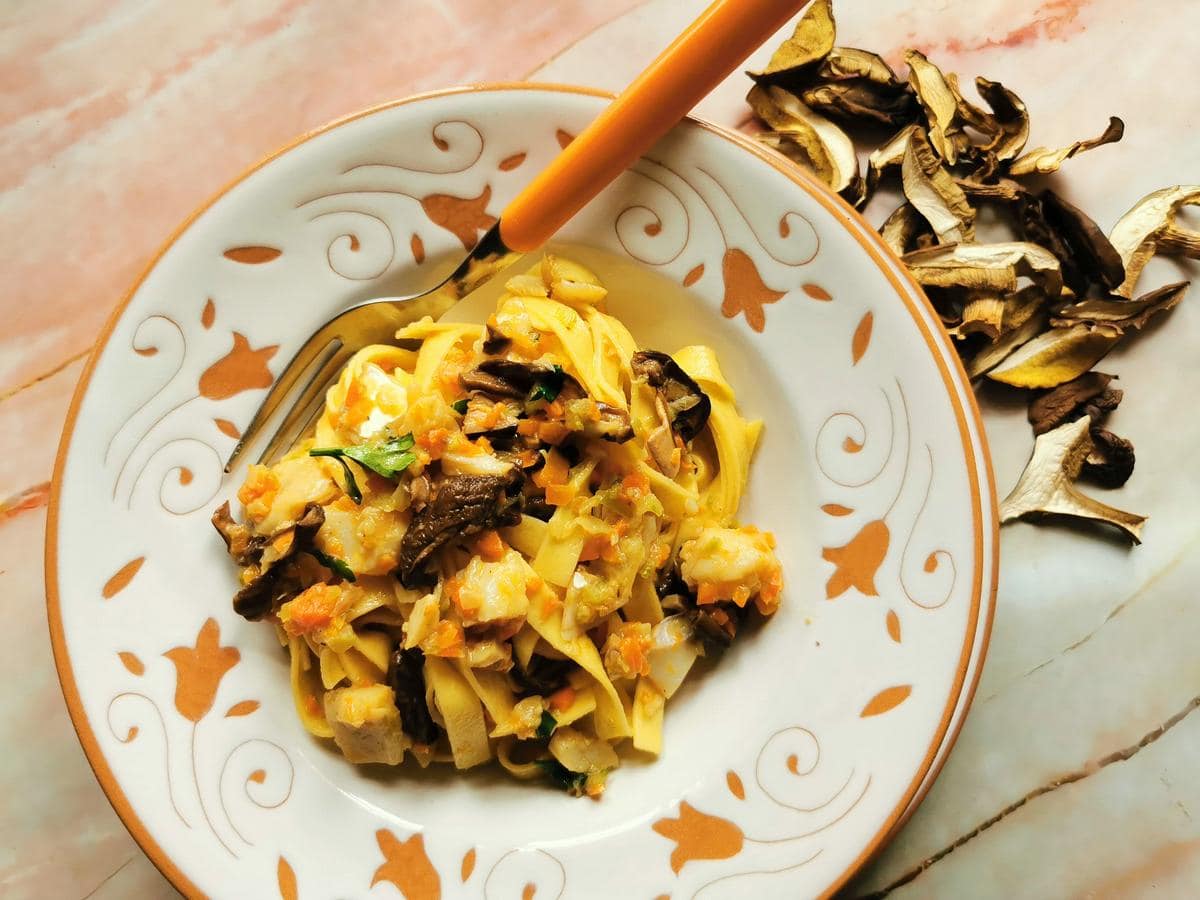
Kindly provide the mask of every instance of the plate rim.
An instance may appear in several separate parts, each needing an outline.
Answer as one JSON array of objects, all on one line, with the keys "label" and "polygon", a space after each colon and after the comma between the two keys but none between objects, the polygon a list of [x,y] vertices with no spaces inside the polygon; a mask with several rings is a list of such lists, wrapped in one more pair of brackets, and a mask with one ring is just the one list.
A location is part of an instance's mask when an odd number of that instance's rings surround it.
[{"label": "plate rim", "polygon": [[[999,563],[999,517],[994,472],[978,403],[965,370],[946,333],[930,328],[927,316],[937,315],[923,290],[858,211],[809,173],[782,160],[741,133],[690,115],[683,120],[732,143],[784,174],[844,225],[852,238],[862,247],[907,306],[947,388],[967,462],[978,565],[966,633],[952,689],[934,737],[898,804],[848,867],[822,891],[823,898],[834,895],[895,835],[924,799],[949,756],[969,712],[986,659],[995,612]],[[119,819],[149,859],[176,889],[189,898],[206,896],[165,851],[135,812],[101,750],[81,701],[64,635],[58,580],[58,526],[63,475],[81,404],[98,362],[124,312],[151,272],[198,218],[249,177],[297,147],[353,121],[413,103],[460,94],[509,91],[531,91],[613,98],[613,93],[585,86],[546,82],[498,81],[462,85],[417,93],[359,109],[305,131],[247,167],[204,200],[164,240],[117,303],[99,331],[71,397],[57,449],[50,488],[44,550],[44,569],[48,626],[56,672],[73,727],[96,778]],[[969,684],[965,676],[977,651],[980,659]],[[981,611],[986,616],[982,641],[975,642]],[[956,723],[954,713],[965,690],[967,703]],[[989,573],[982,572],[990,540],[991,566]],[[948,751],[937,759],[943,745]],[[983,580],[989,580],[985,597]]]}]

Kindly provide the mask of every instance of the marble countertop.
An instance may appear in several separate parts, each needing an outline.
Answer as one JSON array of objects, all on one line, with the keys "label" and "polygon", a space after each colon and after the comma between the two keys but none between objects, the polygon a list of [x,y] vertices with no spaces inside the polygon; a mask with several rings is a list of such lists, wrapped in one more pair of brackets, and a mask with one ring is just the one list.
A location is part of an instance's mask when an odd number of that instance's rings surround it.
[{"label": "marble countertop", "polygon": [[[451,0],[334,4],[305,0],[254,0],[232,4],[173,4],[157,0],[50,0],[7,6],[0,14],[0,246],[7,247],[0,360],[0,584],[11,637],[0,671],[7,688],[0,702],[0,894],[7,898],[176,896],[112,813],[77,744],[55,676],[45,624],[42,545],[52,461],[69,398],[100,324],[164,238],[202,201],[253,162],[297,134],[353,109],[424,89],[471,81],[535,78],[618,89],[705,4],[702,0],[566,0],[562,2]],[[974,707],[942,776],[907,827],[846,891],[846,896],[939,897],[1191,897],[1200,881],[1200,783],[1195,776],[1200,727],[1200,655],[1192,650],[1200,619],[1195,586],[1200,579],[1200,420],[1189,403],[1200,388],[1200,298],[1193,297],[1105,361],[1127,395],[1111,426],[1138,447],[1138,468],[1128,485],[1102,499],[1151,516],[1143,546],[1133,549],[1086,531],[1018,525],[1003,530],[1001,583],[991,648]],[[892,60],[916,45],[949,70],[999,79],[1022,95],[1034,116],[1033,144],[1060,144],[1099,132],[1111,113],[1126,120],[1126,140],[1069,162],[1058,185],[1106,228],[1138,198],[1157,187],[1200,180],[1200,85],[1192,65],[1200,8],[1193,0],[838,0],[840,43],[882,50]],[[1021,407],[985,389],[981,401],[1002,492],[1014,482],[1033,444]],[[739,77],[714,93],[699,112],[725,125],[745,122]],[[1200,275],[1200,266],[1155,262],[1142,285]]]}]

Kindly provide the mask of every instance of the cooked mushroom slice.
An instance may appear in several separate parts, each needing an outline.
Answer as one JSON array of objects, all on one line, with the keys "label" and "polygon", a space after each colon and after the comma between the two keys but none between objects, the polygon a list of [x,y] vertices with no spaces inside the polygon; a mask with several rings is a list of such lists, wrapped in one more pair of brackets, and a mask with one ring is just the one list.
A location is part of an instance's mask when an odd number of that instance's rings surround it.
[{"label": "cooked mushroom slice", "polygon": [[416,582],[414,577],[434,552],[452,540],[473,534],[488,528],[514,524],[519,521],[521,487],[524,479],[520,470],[514,466],[505,475],[467,475],[447,477],[437,484],[432,497],[425,507],[415,514],[401,542],[398,571],[401,582],[407,587]]},{"label": "cooked mushroom slice", "polygon": [[711,401],[695,381],[668,355],[658,351],[646,350],[636,352],[632,358],[632,367],[636,376],[645,379],[658,393],[666,405],[672,430],[686,443],[691,441],[704,427],[711,411]]},{"label": "cooked mushroom slice", "polygon": [[[587,437],[596,438],[616,443],[624,443],[633,437],[632,421],[627,411],[604,403],[594,403],[586,398],[566,400],[566,417],[567,427],[580,432]],[[561,396],[566,396],[567,390],[565,385]]]},{"label": "cooked mushroom slice", "polygon": [[465,389],[494,397],[519,399],[524,397],[527,391],[514,385],[505,379],[484,371],[479,367],[463,372],[460,376],[460,383]]},{"label": "cooked mushroom slice", "polygon": [[655,397],[655,409],[659,419],[659,425],[648,434],[646,442],[647,449],[659,470],[669,478],[674,478],[678,473],[682,460],[682,454],[675,442],[675,435],[671,425],[670,417],[661,394]]},{"label": "cooked mushroom slice", "polygon": [[404,731],[415,743],[430,745],[437,740],[439,730],[429,711],[426,700],[426,686],[424,676],[424,655],[420,649],[397,649],[392,655],[389,676],[389,681],[394,694],[394,701],[399,712]]},{"label": "cooked mushroom slice", "polygon": [[461,374],[460,381],[464,388],[500,398],[526,399],[538,387],[546,399],[554,399],[563,392],[563,400],[586,396],[586,392],[573,377],[563,372],[560,368],[498,357],[481,361],[476,367]]},{"label": "cooked mushroom slice", "polygon": [[523,406],[515,400],[506,398],[495,402],[478,394],[473,394],[468,400],[462,426],[463,433],[470,437],[485,435],[491,437],[511,435],[515,432]]},{"label": "cooked mushroom slice", "polygon": [[235,522],[230,512],[230,505],[227,500],[214,513],[211,519],[212,523],[224,540],[230,555],[238,565],[247,566],[256,564],[269,538],[261,535],[255,535],[249,527]]},{"label": "cooked mushroom slice", "polygon": [[531,655],[527,664],[523,667],[518,663],[510,672],[523,694],[539,694],[543,696],[549,696],[567,683],[568,676],[574,667],[573,661],[569,659],[551,659],[536,653]]},{"label": "cooked mushroom slice", "polygon": [[511,338],[499,331],[490,324],[486,325],[486,337],[482,344],[482,349],[484,353],[491,355],[503,353],[511,344]]},{"label": "cooked mushroom slice", "polygon": [[233,600],[234,611],[250,620],[256,620],[273,611],[302,588],[294,563],[295,553],[313,550],[313,541],[325,518],[323,507],[315,503],[310,503],[305,506],[302,516],[294,525],[271,536],[261,551],[257,562],[251,564],[259,568],[254,577],[239,590]]}]

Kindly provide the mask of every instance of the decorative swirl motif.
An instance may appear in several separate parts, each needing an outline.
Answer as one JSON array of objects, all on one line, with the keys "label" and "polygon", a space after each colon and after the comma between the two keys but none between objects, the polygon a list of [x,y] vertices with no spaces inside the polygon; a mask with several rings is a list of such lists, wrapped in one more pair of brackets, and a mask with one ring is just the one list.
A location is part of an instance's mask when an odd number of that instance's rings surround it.
[{"label": "decorative swirl motif", "polygon": [[122,700],[143,700],[152,709],[159,726],[163,744],[163,770],[166,778],[168,798],[175,814],[181,823],[189,829],[193,826],[182,814],[175,798],[170,762],[170,747],[163,715],[157,703],[144,693],[126,691],[114,696],[107,707],[106,720],[110,732],[115,739],[124,745],[134,741],[140,734],[140,728],[131,722],[124,730],[124,736],[121,735],[113,720],[114,707]]},{"label": "decorative swirl motif", "polygon": [[[749,218],[726,187],[711,173],[700,167],[696,167],[721,193],[742,220],[762,250],[775,262],[792,268],[807,265],[818,255],[820,248],[820,239],[812,223],[798,211],[784,211],[779,221],[778,231],[786,246],[773,249],[754,227]],[[788,258],[788,249],[800,247],[796,256]],[[719,223],[722,218],[713,214]]]},{"label": "decorative swirl motif", "polygon": [[[718,878],[704,885],[693,894],[692,900],[696,900],[702,896],[711,896],[710,891],[720,885],[726,885],[730,882],[756,876],[772,876],[784,874],[794,871],[811,862],[822,854],[824,847],[812,853],[797,863],[774,869],[762,869],[735,873]],[[741,885],[725,895],[735,899],[748,896],[758,896],[760,892],[751,887]]]},{"label": "decorative swirl motif", "polygon": [[[196,438],[176,438],[165,443],[151,453],[130,487],[125,508],[131,509],[140,484],[149,471],[152,479],[159,478],[158,500],[161,507],[170,514],[178,516],[186,515],[207,506],[219,491],[223,473],[223,460],[217,450],[207,443]],[[190,448],[190,452],[165,453],[168,449],[179,445]]]},{"label": "decorative swirl motif", "polygon": [[923,602],[914,596],[907,583],[905,576],[910,547],[919,523],[925,511],[930,496],[934,472],[932,449],[926,443],[925,447],[929,466],[929,473],[924,494],[920,506],[912,524],[901,555],[899,581],[907,599],[915,605],[924,609],[936,609],[946,604],[953,594],[957,578],[957,566],[951,553],[943,548],[934,549],[926,556],[922,569],[928,575],[933,575],[941,567],[939,563],[944,562],[948,564],[950,572],[949,582],[939,601],[931,603]]},{"label": "decorative swirl motif", "polygon": [[484,882],[484,896],[489,900],[496,898],[522,898],[528,900],[536,896],[540,900],[556,900],[564,893],[566,882],[565,869],[560,861],[544,850],[514,850],[505,854],[493,865]]},{"label": "decorative swirl motif", "polygon": [[853,489],[868,485],[880,477],[887,468],[893,455],[896,434],[894,410],[890,396],[881,388],[888,414],[889,424],[887,452],[880,464],[866,476],[853,481],[833,473],[839,468],[845,468],[845,464],[835,463],[835,449],[843,459],[845,455],[857,455],[865,449],[870,439],[867,427],[858,415],[848,412],[838,412],[828,417],[819,429],[815,444],[815,459],[817,467],[828,480],[839,486]]},{"label": "decorative swirl motif", "polygon": [[854,774],[853,769],[838,789],[820,802],[793,802],[798,791],[808,791],[808,784],[803,780],[817,770],[821,756],[820,743],[811,731],[799,725],[778,731],[770,737],[759,752],[755,768],[755,778],[759,788],[776,805],[801,813],[810,813],[820,811],[836,801],[850,784]]},{"label": "decorative swirl motif", "polygon": [[[265,739],[253,738],[241,742],[228,753],[220,771],[218,779],[218,794],[222,812],[229,827],[243,843],[253,847],[253,842],[247,839],[233,821],[226,798],[227,774],[236,760],[235,773],[242,786],[242,792],[248,801],[259,809],[274,810],[285,804],[291,795],[295,774],[294,766],[287,752],[280,745]],[[251,759],[255,751],[268,754],[276,760],[283,759],[280,768],[286,766],[286,776],[272,775],[271,763],[264,763],[260,757]]]},{"label": "decorative swirl motif", "polygon": [[353,165],[343,170],[343,175],[362,169],[389,169],[419,174],[438,175],[447,175],[460,174],[472,168],[481,158],[484,148],[484,139],[479,129],[470,123],[462,120],[448,120],[437,123],[431,130],[431,139],[436,148],[443,153],[451,153],[460,142],[460,138],[464,139],[473,147],[464,154],[468,159],[452,162],[445,168],[431,168],[395,163],[364,163]]},{"label": "decorative swirl motif", "polygon": [[[664,227],[664,217],[651,206],[649,199],[625,207],[617,216],[614,222],[615,233],[621,246],[630,257],[646,265],[661,266],[674,262],[685,250],[690,240],[691,232],[691,219],[685,201],[679,192],[660,179],[643,170],[643,163],[651,163],[669,171],[649,159],[629,170],[631,174],[636,175],[656,186],[678,206],[679,216],[667,215]],[[656,256],[639,252],[635,247],[647,238],[655,239],[655,243],[661,244],[665,242],[668,248],[662,255]]]},{"label": "decorative swirl motif", "polygon": [[[380,277],[388,270],[395,258],[396,246],[393,231],[382,218],[360,210],[344,209],[319,213],[308,220],[312,222],[332,217],[339,217],[336,221],[342,222],[358,220],[357,227],[350,225],[342,226],[353,230],[340,230],[330,239],[326,249],[326,258],[331,271],[348,280],[366,281]],[[386,243],[386,256],[381,248]]]},{"label": "decorative swirl motif", "polygon": [[[135,329],[130,342],[131,349],[141,357],[154,357],[165,351],[176,358],[175,366],[170,374],[152,394],[127,416],[110,438],[106,446],[103,461],[107,463],[115,443],[129,425],[160,396],[174,380],[182,368],[186,354],[187,344],[183,329],[172,319],[163,315],[152,315],[141,321]],[[134,448],[162,418],[161,416],[134,443]]]}]

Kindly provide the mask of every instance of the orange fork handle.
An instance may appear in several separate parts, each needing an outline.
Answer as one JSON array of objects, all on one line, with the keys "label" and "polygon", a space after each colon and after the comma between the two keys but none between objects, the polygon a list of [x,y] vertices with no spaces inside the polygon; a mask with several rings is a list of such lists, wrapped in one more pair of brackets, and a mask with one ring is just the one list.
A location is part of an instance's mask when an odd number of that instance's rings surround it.
[{"label": "orange fork handle", "polygon": [[784,25],[809,0],[717,0],[634,81],[507,206],[500,219],[500,238],[508,248],[529,253],[542,245],[581,208],[642,155],[775,31]]}]

